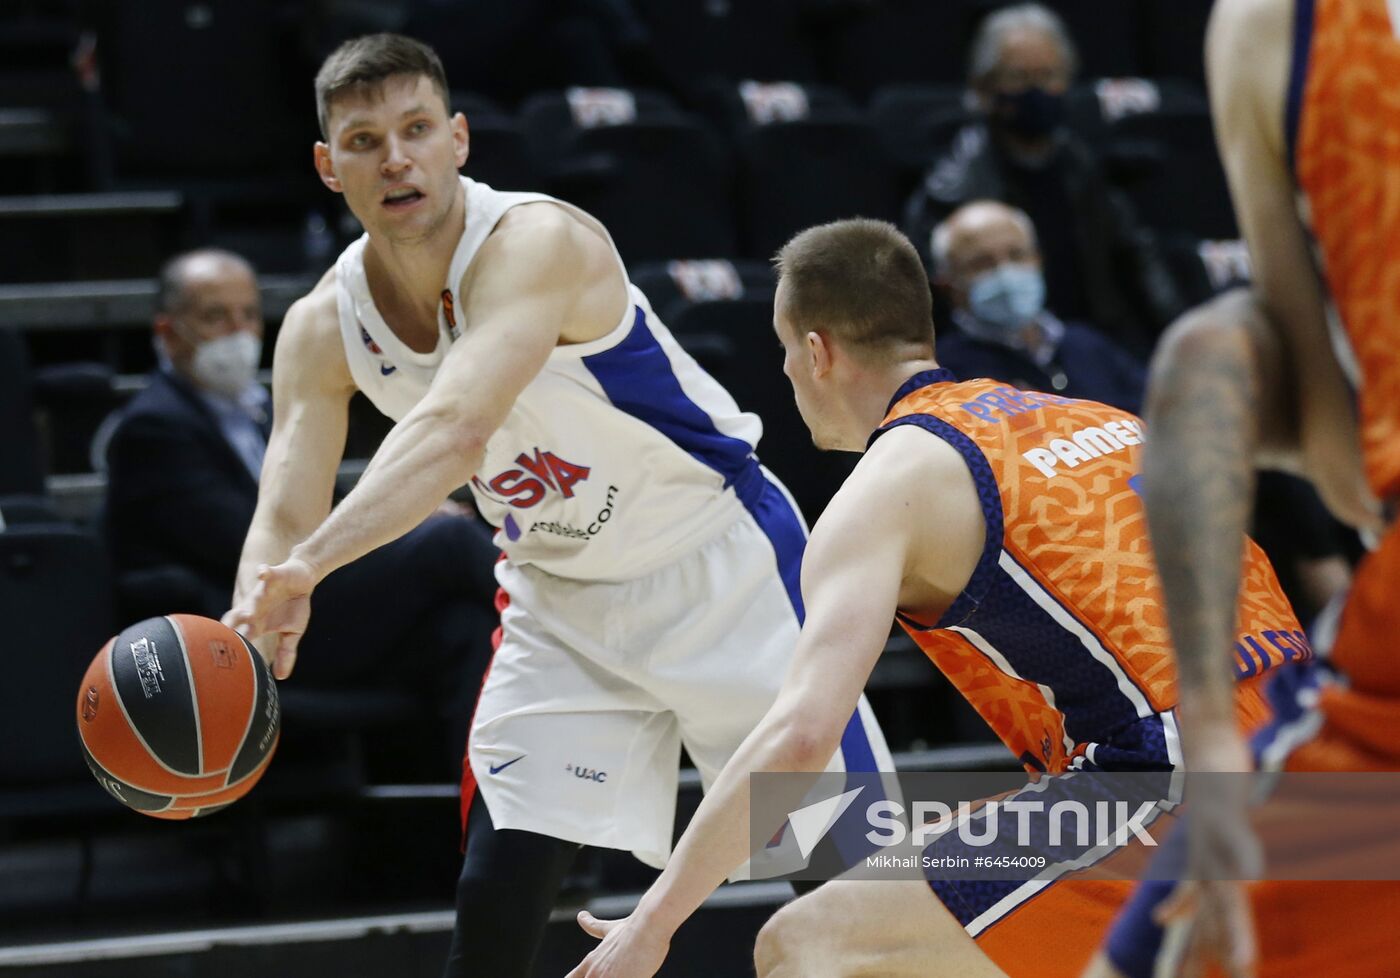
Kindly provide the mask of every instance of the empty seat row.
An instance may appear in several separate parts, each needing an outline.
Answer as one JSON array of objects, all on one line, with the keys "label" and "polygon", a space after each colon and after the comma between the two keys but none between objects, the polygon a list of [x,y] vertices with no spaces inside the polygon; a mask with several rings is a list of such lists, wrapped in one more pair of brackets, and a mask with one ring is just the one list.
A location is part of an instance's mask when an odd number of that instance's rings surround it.
[{"label": "empty seat row", "polygon": [[[659,62],[676,66],[680,77],[701,83],[718,78],[783,78],[837,84],[864,95],[886,84],[905,82],[959,82],[965,79],[969,46],[980,22],[992,11],[1007,5],[1007,0],[870,0],[861,3],[824,0],[767,0],[758,4],[737,0],[636,0],[635,6],[646,25]],[[1202,41],[1211,0],[1046,0],[1065,21],[1087,73],[1109,76],[1150,74],[1202,78]]]},{"label": "empty seat row", "polygon": [[[663,94],[615,89],[578,89],[536,96],[523,105],[519,116],[477,104],[468,174],[507,189],[543,188],[594,213],[612,230],[626,259],[635,262],[677,255],[767,257],[797,230],[824,221],[858,215],[895,221],[922,168],[935,161],[970,118],[960,89],[949,86],[898,86],[881,90],[864,111],[835,89],[795,83],[748,83],[710,88],[707,119],[681,109]],[[1230,238],[1236,233],[1203,94],[1191,84],[1135,79],[1097,81],[1072,91],[1069,118],[1082,138],[1096,149],[1112,177],[1127,191],[1151,226],[1208,238]]]}]

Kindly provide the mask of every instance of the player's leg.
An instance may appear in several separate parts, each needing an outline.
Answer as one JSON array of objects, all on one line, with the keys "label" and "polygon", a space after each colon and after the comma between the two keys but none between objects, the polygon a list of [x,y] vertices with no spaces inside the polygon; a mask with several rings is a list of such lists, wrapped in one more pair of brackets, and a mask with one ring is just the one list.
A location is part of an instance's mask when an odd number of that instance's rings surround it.
[{"label": "player's leg", "polygon": [[652,865],[660,865],[670,851],[680,742],[675,720],[650,696],[616,673],[606,610],[626,610],[625,585],[584,584],[560,580],[502,563],[496,572],[510,597],[502,603],[500,644],[480,696],[468,741],[468,760],[464,768],[464,797],[470,798],[466,822],[466,856],[457,894],[457,919],[448,976],[526,977],[561,882],[580,844],[630,849]]},{"label": "player's leg", "polygon": [[531,832],[496,829],[479,792],[471,806],[465,857],[456,892],[456,921],[445,973],[446,978],[489,975],[495,978],[528,978],[560,886],[579,849],[579,845]]},{"label": "player's leg", "polygon": [[982,953],[964,929],[922,881],[840,881],[830,882],[780,909],[761,930],[754,950],[758,978],[903,978],[941,978],[991,978],[1006,975]]}]

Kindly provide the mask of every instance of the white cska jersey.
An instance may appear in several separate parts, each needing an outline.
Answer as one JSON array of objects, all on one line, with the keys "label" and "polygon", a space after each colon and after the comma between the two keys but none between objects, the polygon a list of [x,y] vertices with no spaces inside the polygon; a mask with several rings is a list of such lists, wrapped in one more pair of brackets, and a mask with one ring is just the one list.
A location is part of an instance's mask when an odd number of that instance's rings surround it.
[{"label": "white cska jersey", "polygon": [[[758,416],[740,411],[732,397],[681,348],[636,287],[628,283],[632,302],[617,328],[593,342],[558,346],[517,400],[504,423],[488,442],[484,462],[470,484],[480,511],[497,529],[496,542],[514,564],[529,564],[559,577],[591,581],[621,581],[644,575],[684,555],[724,531],[747,510],[762,525],[764,475],[753,452],[762,431]],[[348,246],[336,263],[339,320],[347,359],[356,385],[386,415],[398,421],[423,398],[457,332],[455,310],[462,308],[461,280],[483,243],[509,207],[542,200],[558,203],[611,240],[598,221],[577,208],[539,193],[499,192],[463,176],[466,199],[464,232],[455,251],[439,307],[439,341],[432,353],[415,353],[396,338],[374,305],[363,268],[367,235]],[[627,272],[614,247],[621,276]]]}]

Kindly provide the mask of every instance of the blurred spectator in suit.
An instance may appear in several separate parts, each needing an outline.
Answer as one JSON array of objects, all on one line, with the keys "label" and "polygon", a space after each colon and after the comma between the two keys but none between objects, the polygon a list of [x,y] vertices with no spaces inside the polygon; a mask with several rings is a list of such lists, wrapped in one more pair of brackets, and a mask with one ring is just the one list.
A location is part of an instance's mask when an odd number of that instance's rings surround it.
[{"label": "blurred spectator in suit", "polygon": [[[147,385],[121,412],[106,450],[108,486],[104,523],[115,564],[124,620],[188,611],[217,618],[228,609],[240,553],[257,501],[258,483],[270,425],[270,398],[255,376],[261,359],[263,322],[256,276],[248,261],[230,252],[206,248],[175,257],[162,269],[153,331],[159,362]],[[313,623],[304,640],[298,679],[310,686],[394,685],[432,696],[460,751],[495,624],[493,567],[496,555],[487,527],[460,508],[431,517],[411,533],[331,575],[313,600]]]},{"label": "blurred spectator in suit", "polygon": [[937,338],[937,360],[959,377],[988,377],[1020,387],[1098,401],[1140,414],[1145,378],[1144,367],[1116,343],[1087,325],[1060,320],[1046,308],[1046,287],[1035,228],[1025,212],[995,201],[978,201],[962,206],[934,229],[930,245],[937,283],[949,299],[953,329],[940,329]]},{"label": "blurred spectator in suit", "polygon": [[905,229],[913,241],[927,243],[932,227],[963,203],[981,199],[999,199],[1027,211],[1040,234],[1049,302],[1064,316],[1089,322],[1141,356],[1149,352],[1160,330],[1185,307],[1151,232],[1138,223],[1124,194],[1108,186],[1090,149],[1070,133],[1064,123],[1064,98],[1078,66],[1075,47],[1059,17],[1041,4],[1027,3],[997,11],[983,21],[971,48],[969,71],[970,96],[981,118],[959,132],[947,154],[931,166],[906,206]]}]

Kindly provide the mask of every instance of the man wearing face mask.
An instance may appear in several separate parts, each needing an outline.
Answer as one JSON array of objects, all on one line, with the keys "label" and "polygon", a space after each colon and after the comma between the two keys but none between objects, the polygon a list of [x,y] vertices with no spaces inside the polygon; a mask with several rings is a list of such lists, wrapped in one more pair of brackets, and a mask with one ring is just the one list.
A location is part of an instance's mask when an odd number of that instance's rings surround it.
[{"label": "man wearing face mask", "polygon": [[1034,226],[1026,213],[996,201],[978,201],[962,206],[933,230],[930,247],[937,281],[949,298],[955,329],[940,334],[939,361],[962,380],[985,376],[1021,387],[1106,403],[1136,414],[1140,412],[1145,380],[1144,367],[1116,343],[1084,324],[1062,321],[1046,308],[1046,285]]},{"label": "man wearing face mask", "polygon": [[[263,318],[255,271],[243,257],[219,249],[201,249],[176,256],[162,268],[152,334],[159,364],[146,387],[123,409],[106,450],[108,489],[104,522],[116,570],[124,620],[182,611],[217,617],[229,606],[242,545],[253,517],[271,420],[271,399],[256,377],[262,350]],[[454,774],[495,625],[493,568],[496,553],[483,523],[441,511],[401,538],[330,575],[315,599],[321,612],[305,640],[324,651],[307,663],[308,684],[324,688],[393,682],[432,701],[447,731],[439,775]],[[393,673],[387,676],[381,663],[394,651]]]},{"label": "man wearing face mask", "polygon": [[1059,17],[1039,4],[1029,3],[998,10],[982,23],[972,45],[969,70],[970,95],[981,117],[957,134],[948,153],[930,167],[906,207],[904,229],[914,242],[928,242],[932,227],[963,203],[983,199],[1002,200],[1027,212],[1039,232],[1046,260],[1044,272],[1050,305],[1065,316],[1090,323],[1141,356],[1149,352],[1160,330],[1184,309],[1184,303],[1150,231],[1138,224],[1127,199],[1107,183],[1089,149],[1064,125],[1064,100],[1078,63],[1073,43]]},{"label": "man wearing face mask", "polygon": [[[260,298],[254,271],[246,260],[230,252],[204,248],[172,258],[161,271],[152,335],[160,367],[151,373],[148,386],[124,409],[107,449],[109,484],[105,522],[119,576],[132,583],[126,590],[145,591],[152,602],[179,597],[182,609],[217,616],[231,591],[242,542],[256,504],[257,486],[271,420],[269,396],[255,378],[261,357],[263,326]],[[177,610],[148,607],[139,593],[132,596],[133,611],[154,613]]]}]

